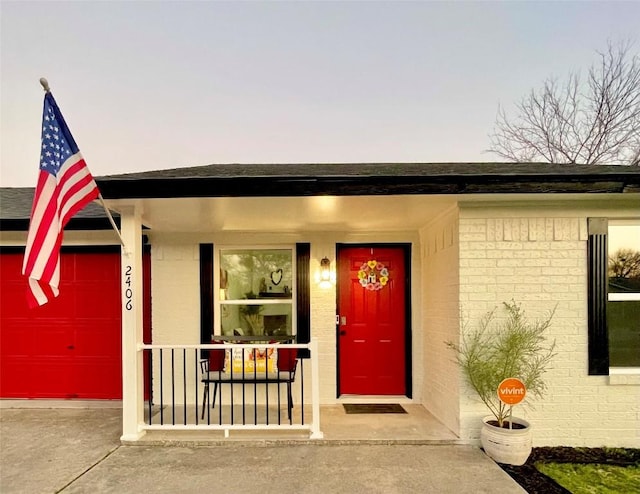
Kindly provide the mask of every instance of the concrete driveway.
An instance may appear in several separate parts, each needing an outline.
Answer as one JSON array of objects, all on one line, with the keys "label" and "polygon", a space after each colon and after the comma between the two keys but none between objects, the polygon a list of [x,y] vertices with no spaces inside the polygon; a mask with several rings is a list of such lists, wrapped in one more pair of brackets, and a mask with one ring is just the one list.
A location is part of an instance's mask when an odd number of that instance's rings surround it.
[{"label": "concrete driveway", "polygon": [[385,444],[288,444],[277,445],[260,443],[253,445],[230,442],[222,446],[158,446],[148,445],[124,446],[120,445],[121,409],[0,409],[0,490],[3,494],[18,493],[180,493],[184,492],[289,494],[298,493],[484,493],[519,494],[526,492],[477,448],[463,445]]}]

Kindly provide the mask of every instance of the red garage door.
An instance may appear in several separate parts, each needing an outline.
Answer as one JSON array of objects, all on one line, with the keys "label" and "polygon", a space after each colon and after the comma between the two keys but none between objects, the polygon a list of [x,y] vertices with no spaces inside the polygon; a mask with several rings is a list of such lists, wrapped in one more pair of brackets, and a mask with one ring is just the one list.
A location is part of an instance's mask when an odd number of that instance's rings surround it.
[{"label": "red garage door", "polygon": [[61,258],[61,277],[60,296],[42,307],[33,309],[27,307],[25,298],[26,280],[21,274],[23,252],[2,253],[0,259],[0,357],[0,398],[41,398],[122,399],[121,339],[120,249],[110,247],[98,250],[63,251]]}]

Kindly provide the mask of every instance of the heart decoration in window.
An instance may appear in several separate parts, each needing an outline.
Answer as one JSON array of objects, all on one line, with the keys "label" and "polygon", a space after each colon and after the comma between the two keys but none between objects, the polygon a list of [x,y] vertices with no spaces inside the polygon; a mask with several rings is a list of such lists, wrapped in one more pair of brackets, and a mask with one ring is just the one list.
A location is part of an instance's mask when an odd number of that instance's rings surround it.
[{"label": "heart decoration in window", "polygon": [[270,277],[273,284],[277,286],[282,280],[283,276],[283,272],[282,268],[279,269],[270,273]]}]

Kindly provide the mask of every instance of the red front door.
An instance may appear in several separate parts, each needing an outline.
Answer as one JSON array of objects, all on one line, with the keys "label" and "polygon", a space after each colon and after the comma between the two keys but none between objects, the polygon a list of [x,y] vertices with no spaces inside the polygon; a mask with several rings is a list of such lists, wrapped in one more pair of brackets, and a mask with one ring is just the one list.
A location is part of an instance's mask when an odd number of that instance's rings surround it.
[{"label": "red front door", "polygon": [[339,394],[374,395],[407,395],[407,374],[405,295],[406,276],[405,255],[406,250],[402,247],[338,247],[338,272],[339,294],[338,300]]}]

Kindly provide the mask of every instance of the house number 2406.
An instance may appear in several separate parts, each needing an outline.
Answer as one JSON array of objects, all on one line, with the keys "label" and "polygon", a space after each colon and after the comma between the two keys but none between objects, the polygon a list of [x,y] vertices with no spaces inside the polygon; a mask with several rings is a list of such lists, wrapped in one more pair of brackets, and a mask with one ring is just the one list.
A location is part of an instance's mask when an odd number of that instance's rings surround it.
[{"label": "house number 2406", "polygon": [[129,264],[125,268],[125,276],[124,285],[126,285],[125,292],[125,307],[127,311],[132,310],[133,306],[132,298],[133,294],[131,286],[131,278],[132,268]]}]

